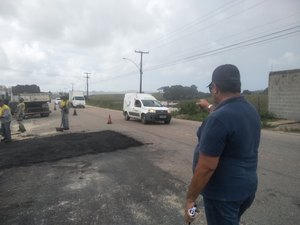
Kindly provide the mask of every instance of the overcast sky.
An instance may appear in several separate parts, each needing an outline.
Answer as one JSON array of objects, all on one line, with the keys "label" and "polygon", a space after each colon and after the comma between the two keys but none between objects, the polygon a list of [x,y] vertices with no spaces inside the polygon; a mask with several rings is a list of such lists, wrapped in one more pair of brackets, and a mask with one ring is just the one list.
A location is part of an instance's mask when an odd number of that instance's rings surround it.
[{"label": "overcast sky", "polygon": [[242,80],[242,90],[258,90],[267,88],[269,71],[300,69],[300,0],[132,0],[0,0],[0,85],[12,86],[19,84],[38,84],[42,91],[68,91],[73,88],[77,90],[86,90],[86,73],[90,73],[89,91],[120,91],[139,90],[140,77],[139,73],[140,55],[134,50],[148,52],[150,54],[143,54],[143,91],[147,92],[154,91],[163,86],[181,85],[186,86],[196,85],[199,91],[208,92],[206,86],[210,81],[213,70],[220,64],[235,64],[240,69]]}]

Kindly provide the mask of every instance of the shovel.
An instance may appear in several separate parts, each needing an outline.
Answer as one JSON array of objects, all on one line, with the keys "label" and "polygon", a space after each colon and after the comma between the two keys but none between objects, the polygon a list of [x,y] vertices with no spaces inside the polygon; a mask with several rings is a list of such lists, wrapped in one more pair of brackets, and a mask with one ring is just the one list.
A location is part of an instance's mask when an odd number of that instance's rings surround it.
[{"label": "shovel", "polygon": [[56,127],[56,131],[64,132],[63,131],[62,124],[63,126],[62,122],[60,126],[61,127]]}]

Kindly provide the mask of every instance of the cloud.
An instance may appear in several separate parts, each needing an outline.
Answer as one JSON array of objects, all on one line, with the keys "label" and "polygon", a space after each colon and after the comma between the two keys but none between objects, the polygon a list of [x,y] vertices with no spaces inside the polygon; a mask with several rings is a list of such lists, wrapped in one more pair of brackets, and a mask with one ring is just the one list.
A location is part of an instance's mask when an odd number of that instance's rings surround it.
[{"label": "cloud", "polygon": [[[206,2],[195,0],[188,1],[174,0],[113,0],[109,1],[81,0],[54,0],[50,1],[32,0],[1,0],[0,5],[0,52],[1,84],[10,85],[29,83],[36,83],[46,90],[59,91],[71,88],[71,82],[84,90],[86,83],[84,72],[91,72],[90,86],[91,90],[119,91],[139,88],[139,71],[133,63],[122,59],[124,57],[129,58],[139,66],[141,56],[135,50],[149,51],[150,53],[143,56],[144,82],[144,90],[155,90],[159,87],[178,84],[189,86],[195,84],[200,90],[205,91],[213,70],[217,65],[225,63],[233,63],[239,65],[245,76],[245,84],[249,90],[267,85],[264,75],[268,74],[271,61],[275,68],[282,68],[287,69],[299,66],[299,57],[300,51],[298,47],[299,37],[297,35],[245,48],[239,48],[208,56],[199,57],[194,60],[190,60],[192,56],[199,55],[212,50],[300,23],[299,14],[300,4],[297,0],[277,1],[214,1]],[[160,69],[150,69],[158,66]]]},{"label": "cloud", "polygon": [[284,61],[289,64],[294,64],[292,63],[300,62],[300,56],[295,54],[296,53],[290,52],[286,52],[282,57],[282,61]]},{"label": "cloud", "polygon": [[1,0],[0,5],[0,14],[2,18],[8,18],[13,19],[17,12],[17,4],[18,6],[17,1],[5,0]]},{"label": "cloud", "polygon": [[[284,52],[279,58],[275,59],[270,59],[269,62],[270,67],[271,65],[272,70],[282,70],[295,69],[299,69],[300,58],[300,54],[298,52],[298,54],[294,52],[288,51],[289,52]],[[295,67],[295,65],[298,65],[298,68]]]}]

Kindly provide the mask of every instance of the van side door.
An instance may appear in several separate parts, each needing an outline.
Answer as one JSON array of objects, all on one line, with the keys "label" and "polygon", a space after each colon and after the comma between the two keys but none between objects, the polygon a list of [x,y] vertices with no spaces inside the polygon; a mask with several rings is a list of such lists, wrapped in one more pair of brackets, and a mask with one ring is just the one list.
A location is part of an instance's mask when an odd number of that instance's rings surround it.
[{"label": "van side door", "polygon": [[141,110],[141,105],[142,107],[141,102],[141,101],[137,99],[136,99],[134,103],[134,105],[132,115],[135,117],[140,118]]}]

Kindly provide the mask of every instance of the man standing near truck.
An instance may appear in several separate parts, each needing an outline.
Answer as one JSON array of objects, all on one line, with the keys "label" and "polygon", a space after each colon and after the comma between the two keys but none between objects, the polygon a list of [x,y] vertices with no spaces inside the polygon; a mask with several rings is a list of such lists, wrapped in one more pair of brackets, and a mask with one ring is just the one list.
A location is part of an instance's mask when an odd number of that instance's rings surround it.
[{"label": "man standing near truck", "polygon": [[69,101],[68,101],[66,96],[62,96],[61,99],[60,105],[61,113],[61,126],[62,126],[64,130],[69,130],[69,117],[68,119],[69,111]]},{"label": "man standing near truck", "polygon": [[8,105],[4,104],[4,102],[1,98],[0,100],[0,116],[1,124],[2,134],[4,138],[0,141],[4,141],[6,143],[11,142],[11,133],[10,126],[12,117],[11,112],[11,111]]},{"label": "man standing near truck", "polygon": [[16,120],[18,121],[19,127],[19,131],[23,133],[24,132],[26,131],[25,126],[24,128],[23,120],[25,113],[25,106],[24,99],[22,98],[19,99],[19,104],[17,105],[16,114]]}]

